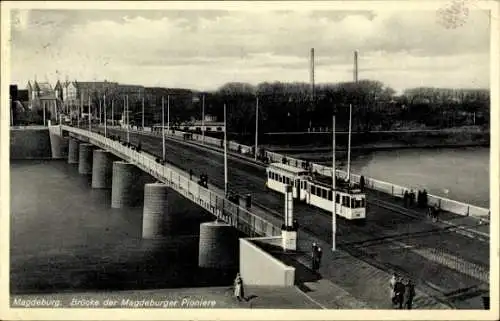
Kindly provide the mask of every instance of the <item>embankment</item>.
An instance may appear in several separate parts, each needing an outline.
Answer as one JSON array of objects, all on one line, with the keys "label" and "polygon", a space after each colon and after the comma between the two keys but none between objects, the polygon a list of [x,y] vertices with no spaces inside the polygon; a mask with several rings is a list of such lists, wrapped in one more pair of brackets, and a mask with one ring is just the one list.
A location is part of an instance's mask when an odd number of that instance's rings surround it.
[{"label": "embankment", "polygon": [[11,128],[10,133],[10,159],[16,160],[23,159],[51,159],[52,157],[50,137],[48,128],[33,127],[35,128],[24,127],[26,128]]}]

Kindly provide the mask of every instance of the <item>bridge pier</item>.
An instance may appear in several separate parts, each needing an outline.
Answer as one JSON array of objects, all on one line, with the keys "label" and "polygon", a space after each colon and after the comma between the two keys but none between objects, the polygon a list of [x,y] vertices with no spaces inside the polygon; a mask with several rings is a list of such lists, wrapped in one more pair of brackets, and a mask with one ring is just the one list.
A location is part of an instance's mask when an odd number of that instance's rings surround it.
[{"label": "bridge pier", "polygon": [[51,148],[52,159],[60,159],[65,158],[66,154],[65,152],[67,141],[67,139],[56,133],[54,133],[49,131],[50,142]]},{"label": "bridge pier", "polygon": [[69,140],[68,153],[68,164],[78,164],[79,160],[79,144],[78,140],[74,138],[70,138]]},{"label": "bridge pier", "polygon": [[217,222],[217,221],[215,222],[207,222],[200,224],[199,253],[198,266],[204,268],[233,268],[237,266],[238,254],[238,232],[234,227],[226,223]]},{"label": "bridge pier", "polygon": [[113,155],[109,152],[104,150],[97,149],[93,151],[92,172],[92,188],[102,188],[104,189],[111,188],[112,184],[113,164],[114,159]]},{"label": "bridge pier", "polygon": [[160,183],[149,183],[144,186],[144,201],[143,214],[142,237],[144,239],[152,239],[164,237],[165,232],[168,232],[171,228],[170,224],[171,218],[168,217],[168,190],[167,185]]},{"label": "bridge pier", "polygon": [[122,161],[113,161],[112,178],[111,208],[133,207],[137,205],[142,201],[144,193],[144,184],[146,183],[144,177],[145,173],[143,173],[141,169],[130,163]]},{"label": "bridge pier", "polygon": [[92,174],[92,165],[94,145],[86,143],[83,143],[79,145],[79,173],[85,175]]}]

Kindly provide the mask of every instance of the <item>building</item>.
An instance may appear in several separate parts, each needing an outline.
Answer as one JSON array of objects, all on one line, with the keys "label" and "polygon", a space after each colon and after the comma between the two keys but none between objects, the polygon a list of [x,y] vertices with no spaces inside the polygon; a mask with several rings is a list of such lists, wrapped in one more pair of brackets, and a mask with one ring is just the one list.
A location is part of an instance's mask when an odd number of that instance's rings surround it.
[{"label": "building", "polygon": [[42,110],[45,112],[46,118],[54,121],[57,119],[60,106],[54,90],[51,85],[47,82],[39,82],[35,80],[34,82],[29,81],[27,87],[29,101],[28,102],[28,109],[35,111]]}]

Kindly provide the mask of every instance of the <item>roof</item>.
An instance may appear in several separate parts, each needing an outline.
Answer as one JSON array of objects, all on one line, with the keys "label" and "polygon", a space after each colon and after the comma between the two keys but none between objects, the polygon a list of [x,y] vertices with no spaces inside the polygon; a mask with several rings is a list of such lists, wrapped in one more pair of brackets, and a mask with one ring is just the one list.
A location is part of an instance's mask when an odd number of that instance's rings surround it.
[{"label": "roof", "polygon": [[[338,177],[337,176],[336,182],[336,186],[335,186],[337,191],[342,191],[347,193],[356,194],[363,194],[361,190],[360,189],[359,184],[353,184],[352,181],[350,186],[345,180],[344,180]],[[331,188],[332,186],[332,177],[313,173],[312,182],[318,185],[322,186],[326,188]]]},{"label": "roof", "polygon": [[37,82],[35,83],[39,90],[43,92],[51,92],[53,90],[51,85],[47,82]]},{"label": "roof", "polygon": [[118,86],[118,83],[112,82],[106,82],[108,81],[100,82],[83,82],[75,81],[74,83],[77,88],[80,89],[102,89],[107,88],[114,87]]},{"label": "roof", "polygon": [[269,168],[271,167],[279,169],[285,171],[290,172],[294,174],[307,173],[307,170],[289,165],[281,163],[272,163],[267,167]]}]

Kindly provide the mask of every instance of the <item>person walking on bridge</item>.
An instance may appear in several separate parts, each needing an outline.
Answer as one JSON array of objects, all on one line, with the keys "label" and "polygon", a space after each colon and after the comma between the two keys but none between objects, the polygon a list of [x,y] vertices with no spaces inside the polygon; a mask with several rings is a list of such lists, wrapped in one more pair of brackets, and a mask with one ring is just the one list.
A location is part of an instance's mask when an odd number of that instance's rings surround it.
[{"label": "person walking on bridge", "polygon": [[404,298],[404,302],[406,309],[410,310],[411,308],[412,310],[412,303],[415,296],[415,289],[411,279],[408,279],[405,287]]},{"label": "person walking on bridge", "polygon": [[238,301],[245,300],[246,300],[244,293],[244,288],[242,279],[240,273],[237,273],[234,283],[234,294]]},{"label": "person walking on bridge", "polygon": [[312,252],[311,256],[312,260],[312,269],[315,273],[317,269],[317,259],[318,247],[316,243],[314,242],[313,241],[312,248]]},{"label": "person walking on bridge", "polygon": [[389,282],[390,292],[390,297],[393,307],[396,303],[395,286],[397,282],[397,280],[398,278],[396,273],[393,273],[393,274]]},{"label": "person walking on bridge", "polygon": [[403,283],[401,278],[398,278],[398,280],[395,285],[394,290],[396,299],[396,303],[399,309],[402,309],[403,307],[405,290],[405,286]]},{"label": "person walking on bridge", "polygon": [[321,247],[318,247],[317,252],[317,259],[316,270],[319,270],[321,263],[322,255],[322,251]]}]

